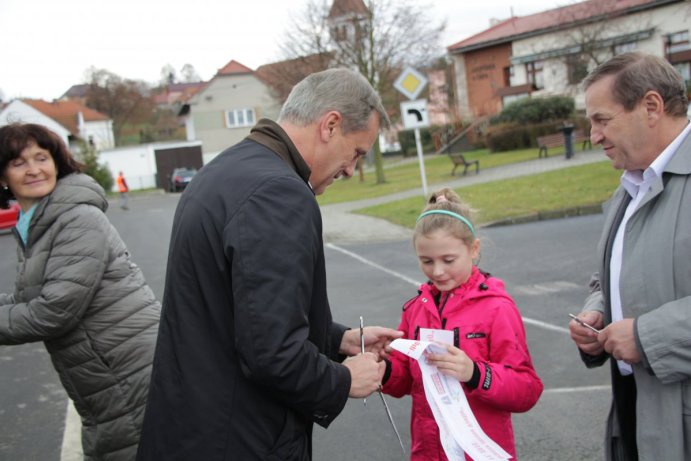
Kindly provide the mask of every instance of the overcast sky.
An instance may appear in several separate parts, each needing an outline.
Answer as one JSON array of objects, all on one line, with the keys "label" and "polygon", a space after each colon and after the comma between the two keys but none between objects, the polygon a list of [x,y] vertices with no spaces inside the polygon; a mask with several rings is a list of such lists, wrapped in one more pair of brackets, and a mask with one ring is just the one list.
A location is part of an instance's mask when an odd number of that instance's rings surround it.
[{"label": "overcast sky", "polygon": [[[74,84],[84,83],[85,70],[92,66],[109,70],[125,78],[154,83],[160,81],[161,69],[168,63],[179,72],[183,65],[190,63],[204,81],[209,79],[232,58],[252,69],[281,59],[277,44],[289,25],[291,17],[300,17],[306,0],[194,0],[183,2],[176,0],[59,0],[0,0],[0,90],[6,102],[18,96],[51,100],[59,97]],[[440,46],[446,47],[489,27],[489,18],[506,19],[512,14],[522,16],[575,2],[571,0],[429,0],[431,15],[436,21],[447,19],[447,28]]]}]

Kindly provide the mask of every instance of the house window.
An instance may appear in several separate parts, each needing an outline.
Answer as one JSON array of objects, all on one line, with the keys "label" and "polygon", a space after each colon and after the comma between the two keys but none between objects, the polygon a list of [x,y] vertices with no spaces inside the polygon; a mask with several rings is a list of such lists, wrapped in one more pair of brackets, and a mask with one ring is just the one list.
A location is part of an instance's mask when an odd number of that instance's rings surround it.
[{"label": "house window", "polygon": [[544,74],[543,76],[544,61],[534,61],[532,62],[526,63],[526,73],[528,82],[532,84],[536,89],[540,89],[544,88]]},{"label": "house window", "polygon": [[236,109],[226,111],[226,126],[229,128],[235,128],[240,127],[253,126],[255,122],[255,117],[253,109]]},{"label": "house window", "polygon": [[683,78],[686,85],[687,90],[687,94],[691,95],[691,62],[682,62],[674,64],[674,68],[678,71]]},{"label": "house window", "polygon": [[666,55],[670,55],[673,53],[689,50],[689,35],[688,31],[682,31],[680,32],[672,33],[665,35],[665,47]]},{"label": "house window", "polygon": [[691,63],[687,62],[682,62],[684,63],[677,63],[673,65],[674,67],[680,74],[684,79],[687,82],[691,81]]},{"label": "house window", "polygon": [[637,49],[637,45],[636,42],[628,42],[624,43],[621,43],[613,46],[613,53],[614,55],[618,55],[627,52],[635,51]]}]

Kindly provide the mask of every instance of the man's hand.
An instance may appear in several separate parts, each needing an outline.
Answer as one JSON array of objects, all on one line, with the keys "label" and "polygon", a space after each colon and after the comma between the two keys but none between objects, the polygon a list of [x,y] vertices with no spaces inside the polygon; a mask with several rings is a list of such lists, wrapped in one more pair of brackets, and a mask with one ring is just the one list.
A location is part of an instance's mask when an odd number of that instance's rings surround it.
[{"label": "man's hand", "polygon": [[[570,320],[569,327],[571,337],[581,351],[589,355],[596,356],[602,354],[604,349],[598,339],[598,334],[580,324],[574,320]],[[604,324],[602,313],[597,311],[587,311],[576,316],[581,320],[597,329],[601,329]]]},{"label": "man's hand", "polygon": [[[388,357],[387,349],[390,343],[395,339],[403,337],[403,332],[383,327],[372,326],[363,328],[363,334],[365,349],[366,352],[371,352],[375,354],[381,359]],[[346,331],[342,339],[339,351],[343,355],[353,356],[361,353],[360,332],[359,327]]]},{"label": "man's hand", "polygon": [[342,363],[349,369],[351,376],[351,385],[349,397],[354,398],[364,398],[368,396],[379,389],[386,367],[385,361],[378,361],[377,355],[367,352],[364,354],[348,358]]},{"label": "man's hand", "polygon": [[598,337],[598,341],[604,349],[608,353],[617,360],[621,360],[629,364],[639,363],[642,358],[635,342],[634,327],[634,319],[630,318],[626,318],[609,325],[601,331]]}]

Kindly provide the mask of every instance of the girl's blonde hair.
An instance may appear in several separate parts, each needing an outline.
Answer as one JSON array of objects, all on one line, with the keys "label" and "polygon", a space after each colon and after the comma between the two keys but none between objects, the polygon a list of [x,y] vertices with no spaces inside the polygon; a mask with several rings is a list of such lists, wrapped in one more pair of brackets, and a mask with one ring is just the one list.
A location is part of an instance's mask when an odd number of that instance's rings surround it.
[{"label": "girl's blonde hair", "polygon": [[474,212],[466,203],[462,202],[459,196],[450,188],[444,188],[440,190],[432,193],[416,224],[413,237],[413,243],[418,236],[424,236],[440,229],[447,231],[453,236],[463,241],[466,245],[470,246],[476,239],[473,217]]}]

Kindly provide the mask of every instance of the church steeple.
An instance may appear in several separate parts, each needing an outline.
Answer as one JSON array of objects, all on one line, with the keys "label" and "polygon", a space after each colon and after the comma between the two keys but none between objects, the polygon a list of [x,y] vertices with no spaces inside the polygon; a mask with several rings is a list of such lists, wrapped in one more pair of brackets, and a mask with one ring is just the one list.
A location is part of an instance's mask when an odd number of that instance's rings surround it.
[{"label": "church steeple", "polygon": [[370,12],[363,0],[334,0],[331,7],[327,19],[329,23],[330,33],[335,42],[354,41],[362,39],[363,34],[366,29],[368,19]]}]

